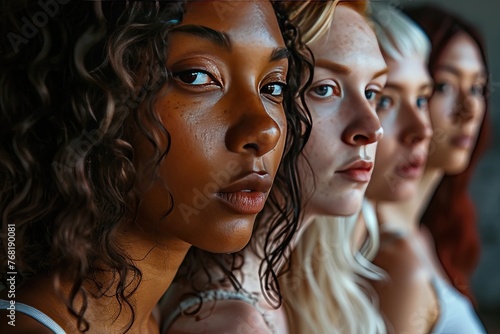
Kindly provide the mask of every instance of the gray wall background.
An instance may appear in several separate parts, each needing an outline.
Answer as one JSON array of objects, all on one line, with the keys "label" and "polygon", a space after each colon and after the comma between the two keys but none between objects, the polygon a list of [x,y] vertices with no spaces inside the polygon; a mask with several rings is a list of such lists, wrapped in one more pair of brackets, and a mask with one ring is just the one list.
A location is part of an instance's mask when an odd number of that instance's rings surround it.
[{"label": "gray wall background", "polygon": [[[479,265],[473,277],[472,287],[477,300],[479,309],[482,314],[488,314],[490,318],[494,316],[493,321],[500,322],[500,174],[500,138],[499,134],[500,126],[500,0],[434,0],[433,2],[456,13],[475,25],[482,32],[487,44],[490,72],[491,90],[490,105],[490,114],[492,122],[493,141],[489,150],[483,158],[475,172],[470,191],[476,205],[478,217],[478,225],[482,242],[482,253]],[[430,0],[392,0],[388,2],[405,7],[412,7]],[[497,333],[497,326],[489,328],[489,333]]]}]

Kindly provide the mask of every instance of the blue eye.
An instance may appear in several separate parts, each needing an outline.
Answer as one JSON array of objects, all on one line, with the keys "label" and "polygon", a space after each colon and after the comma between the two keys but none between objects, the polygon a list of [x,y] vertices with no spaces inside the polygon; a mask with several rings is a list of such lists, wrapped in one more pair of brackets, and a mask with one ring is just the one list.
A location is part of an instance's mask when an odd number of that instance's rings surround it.
[{"label": "blue eye", "polygon": [[334,91],[332,86],[324,85],[320,86],[318,86],[313,89],[313,92],[317,95],[323,97],[328,97],[333,95]]},{"label": "blue eye", "polygon": [[419,109],[423,109],[427,110],[428,108],[428,97],[422,96],[424,97],[418,97],[417,100],[416,104]]},{"label": "blue eye", "polygon": [[371,102],[375,100],[377,96],[380,92],[373,90],[366,90],[365,92],[365,96],[367,99],[367,100]]},{"label": "blue eye", "polygon": [[393,106],[393,100],[391,97],[387,96],[381,96],[377,104],[376,109],[377,112],[385,111]]},{"label": "blue eye", "polygon": [[198,70],[187,70],[189,71],[184,71],[176,73],[173,74],[173,77],[178,79],[184,83],[192,85],[206,85],[215,83],[215,81],[211,75],[206,72]]},{"label": "blue eye", "polygon": [[284,92],[286,88],[286,85],[282,83],[271,83],[273,84],[264,85],[261,91],[264,94],[268,94],[274,97],[279,97],[283,96]]}]

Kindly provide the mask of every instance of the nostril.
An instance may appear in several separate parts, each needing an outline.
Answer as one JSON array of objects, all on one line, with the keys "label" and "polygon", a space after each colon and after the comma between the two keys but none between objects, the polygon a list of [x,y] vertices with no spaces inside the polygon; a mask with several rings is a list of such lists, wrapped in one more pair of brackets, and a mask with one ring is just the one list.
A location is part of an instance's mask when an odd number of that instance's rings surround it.
[{"label": "nostril", "polygon": [[367,144],[368,140],[369,139],[365,136],[360,134],[353,136],[353,141],[358,144],[363,144],[361,145]]},{"label": "nostril", "polygon": [[244,149],[248,150],[255,149],[253,150],[258,151],[258,147],[259,148],[257,144],[255,143],[248,143],[243,146]]}]

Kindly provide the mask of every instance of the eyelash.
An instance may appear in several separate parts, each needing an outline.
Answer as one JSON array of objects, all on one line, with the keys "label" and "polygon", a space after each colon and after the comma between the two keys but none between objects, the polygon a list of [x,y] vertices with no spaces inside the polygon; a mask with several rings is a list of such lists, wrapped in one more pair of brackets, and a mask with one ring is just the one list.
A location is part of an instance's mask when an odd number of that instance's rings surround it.
[{"label": "eyelash", "polygon": [[[340,96],[341,94],[340,89],[338,86],[329,84],[323,84],[312,87],[310,90],[310,93],[315,95],[314,97],[322,99],[326,99],[331,97],[332,96]],[[321,93],[317,90],[322,89],[323,89],[326,88],[328,93]]]},{"label": "eyelash", "polygon": [[[188,85],[199,86],[203,86],[215,84],[215,85],[220,86],[220,84],[214,77],[214,76],[203,70],[196,69],[192,70],[188,70],[177,72],[172,74],[172,78],[173,77]],[[202,74],[206,76],[211,81],[199,84],[194,83],[198,78],[198,74]],[[184,80],[183,80],[182,76],[187,75],[194,75],[192,74],[197,74],[195,80],[191,82],[187,81],[190,79]]]},{"label": "eyelash", "polygon": [[[215,85],[221,87],[222,85],[218,82],[213,75],[206,71],[198,69],[189,70],[181,71],[173,73],[172,77],[186,85],[203,87],[204,86]],[[283,82],[272,82],[265,85],[260,89],[261,94],[267,95],[271,101],[278,103],[282,103],[283,98],[285,93],[287,89],[287,84]],[[206,76],[204,82],[196,83],[199,79],[200,75]]]},{"label": "eyelash", "polygon": [[[283,99],[285,93],[287,89],[287,84],[282,82],[273,82],[263,86],[260,90],[261,93],[270,96],[270,99],[276,102],[281,103]],[[277,89],[279,86],[279,93],[276,95],[274,95],[276,87]],[[268,88],[272,88],[272,92],[266,90],[270,89]]]},{"label": "eyelash", "polygon": [[[448,94],[455,90],[454,86],[446,82],[440,82],[435,84],[435,86],[434,90],[437,92],[444,94]],[[485,89],[484,85],[480,84],[476,84],[471,87],[469,91],[471,96],[478,97],[483,97],[485,93]]]},{"label": "eyelash", "polygon": [[[365,97],[366,97],[368,101],[372,102],[376,102],[377,101],[377,97],[381,94],[381,91],[376,89],[369,89],[365,91]],[[369,98],[368,93],[372,93],[373,95],[371,98],[370,96]]]}]

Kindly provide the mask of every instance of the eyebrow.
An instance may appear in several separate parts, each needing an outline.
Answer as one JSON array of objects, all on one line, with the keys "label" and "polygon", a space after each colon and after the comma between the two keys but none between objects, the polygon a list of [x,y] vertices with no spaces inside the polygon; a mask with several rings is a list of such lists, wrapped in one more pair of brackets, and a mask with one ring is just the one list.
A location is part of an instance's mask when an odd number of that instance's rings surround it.
[{"label": "eyebrow", "polygon": [[375,73],[372,79],[388,74],[389,70],[389,68],[387,67]]},{"label": "eyebrow", "polygon": [[333,72],[340,74],[346,75],[351,73],[351,69],[349,67],[327,60],[323,59],[320,59],[316,60],[315,66],[327,69]]},{"label": "eyebrow", "polygon": [[[383,88],[388,88],[400,91],[404,90],[404,88],[398,84],[396,84],[386,83],[385,87]],[[428,83],[421,85],[418,90],[420,91],[427,90],[427,89],[432,90],[433,88],[433,84],[431,83]]]},{"label": "eyebrow", "polygon": [[278,61],[282,59],[288,59],[288,58],[290,55],[290,53],[288,49],[286,48],[275,48],[272,52],[272,53],[270,57],[270,62]]},{"label": "eyebrow", "polygon": [[[444,64],[446,65],[438,65],[436,68],[436,70],[441,70],[452,73],[453,74],[456,76],[461,76],[461,73],[458,68],[448,65]],[[476,75],[476,77],[485,78],[487,77],[486,72],[485,74],[484,70],[480,70],[482,71]]]},{"label": "eyebrow", "polygon": [[194,35],[208,40],[213,43],[226,49],[231,52],[232,46],[231,40],[229,35],[224,32],[219,31],[205,26],[197,25],[183,25],[175,27],[170,30],[171,33],[176,32],[186,33]]}]

